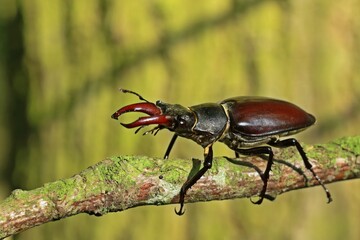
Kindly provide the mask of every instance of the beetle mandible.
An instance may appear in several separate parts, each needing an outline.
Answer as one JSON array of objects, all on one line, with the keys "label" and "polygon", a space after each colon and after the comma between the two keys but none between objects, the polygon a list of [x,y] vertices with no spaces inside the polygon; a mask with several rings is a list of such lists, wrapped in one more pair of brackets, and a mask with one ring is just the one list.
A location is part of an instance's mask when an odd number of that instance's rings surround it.
[{"label": "beetle mandible", "polygon": [[168,104],[159,100],[154,103],[146,100],[138,93],[121,88],[120,91],[138,96],[144,102],[123,106],[110,117],[117,119],[121,115],[128,112],[141,112],[149,115],[127,124],[121,123],[124,127],[129,128],[139,127],[135,133],[145,126],[157,123],[156,127],[143,134],[151,133],[155,135],[158,131],[166,128],[175,133],[172,138],[164,156],[167,159],[178,136],[191,139],[204,148],[204,162],[202,168],[182,185],[179,195],[180,210],[175,212],[179,215],[183,214],[184,200],[186,192],[212,167],[213,153],[212,145],[218,141],[224,143],[235,152],[236,157],[240,155],[258,155],[265,154],[269,156],[266,168],[261,176],[263,183],[263,187],[255,204],[261,204],[266,195],[267,184],[273,160],[273,152],[271,147],[285,148],[295,146],[301,157],[305,166],[313,175],[325,191],[329,203],[332,199],[329,191],[314,171],[302,147],[295,138],[279,139],[282,137],[292,135],[302,131],[314,124],[316,120],[314,116],[306,112],[294,104],[281,100],[263,97],[246,96],[229,98],[218,103],[206,103],[189,107],[185,107],[178,104]]}]

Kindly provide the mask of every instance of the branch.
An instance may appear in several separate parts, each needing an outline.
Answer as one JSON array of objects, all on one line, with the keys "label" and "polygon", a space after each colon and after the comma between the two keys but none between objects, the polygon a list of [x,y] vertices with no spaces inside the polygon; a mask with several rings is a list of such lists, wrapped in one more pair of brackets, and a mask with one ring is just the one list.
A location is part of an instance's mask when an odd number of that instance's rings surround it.
[{"label": "branch", "polygon": [[[161,205],[177,203],[179,190],[187,177],[201,167],[201,162],[197,160],[187,160],[171,159],[165,160],[157,158],[128,156],[121,156],[108,158],[70,178],[49,183],[37,189],[26,191],[17,189],[6,199],[0,203],[0,238],[6,237],[47,222],[57,220],[81,213],[99,216],[111,212],[116,212],[143,205]],[[188,191],[185,202],[193,202],[230,199],[257,196],[261,190],[263,184],[258,173],[259,169],[264,169],[266,161],[259,157],[249,157],[232,160],[222,157],[214,158],[213,167]],[[360,177],[360,136],[339,139],[327,144],[308,146],[303,146],[313,166],[314,170],[325,183],[330,183],[338,181],[352,179]],[[274,196],[296,189],[314,186],[318,184],[304,167],[301,159],[295,148],[275,150],[275,160],[269,181],[267,195]]]}]

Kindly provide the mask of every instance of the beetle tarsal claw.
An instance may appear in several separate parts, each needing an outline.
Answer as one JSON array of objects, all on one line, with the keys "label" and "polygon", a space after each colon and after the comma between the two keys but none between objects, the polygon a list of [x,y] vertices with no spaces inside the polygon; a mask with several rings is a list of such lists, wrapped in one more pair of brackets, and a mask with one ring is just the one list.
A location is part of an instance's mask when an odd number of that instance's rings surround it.
[{"label": "beetle tarsal claw", "polygon": [[251,203],[259,205],[263,202],[263,199],[266,199],[270,201],[273,201],[277,198],[268,194],[264,194],[263,196],[259,196],[259,199],[255,201],[250,197],[250,199]]},{"label": "beetle tarsal claw", "polygon": [[185,209],[183,209],[183,206],[185,205],[181,204],[180,209],[178,212],[175,207],[174,209],[175,213],[179,216],[180,216],[184,215],[185,211]]}]

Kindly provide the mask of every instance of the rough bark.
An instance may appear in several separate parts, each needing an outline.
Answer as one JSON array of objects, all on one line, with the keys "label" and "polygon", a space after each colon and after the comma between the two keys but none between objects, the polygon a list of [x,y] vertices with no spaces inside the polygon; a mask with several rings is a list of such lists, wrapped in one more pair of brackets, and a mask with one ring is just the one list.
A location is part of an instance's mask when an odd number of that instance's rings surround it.
[{"label": "rough bark", "polygon": [[[166,160],[141,156],[121,156],[107,158],[70,178],[48,183],[37,189],[26,191],[18,189],[13,191],[11,195],[0,203],[0,238],[6,237],[47,222],[57,220],[81,213],[86,213],[99,216],[111,212],[116,212],[143,205],[161,205],[177,203],[179,190],[187,177],[201,167],[201,160],[193,160],[172,159]],[[224,157],[219,157],[214,159],[213,167],[188,191],[185,202],[193,202],[230,199],[257,196],[263,185],[258,173],[265,168],[266,161],[259,157],[242,157],[238,159],[230,160]],[[329,183],[357,178],[360,176],[360,137],[347,137],[322,145],[303,146],[317,174],[325,183]],[[274,197],[279,194],[293,190],[318,185],[317,181],[313,179],[311,173],[305,169],[302,161],[295,148],[275,150],[275,160],[269,180],[267,194]]]}]

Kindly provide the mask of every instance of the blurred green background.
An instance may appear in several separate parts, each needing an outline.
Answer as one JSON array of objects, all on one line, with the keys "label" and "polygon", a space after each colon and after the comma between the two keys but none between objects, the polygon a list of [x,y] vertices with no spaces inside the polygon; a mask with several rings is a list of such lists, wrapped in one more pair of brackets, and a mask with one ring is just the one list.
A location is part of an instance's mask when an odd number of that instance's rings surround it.
[{"label": "blurred green background", "polygon": [[[308,0],[294,1],[226,0],[222,1],[140,0],[78,0],[74,1],[58,0],[0,0],[0,196],[3,200],[14,188],[31,189],[36,188],[47,182],[69,177],[108,156],[130,154],[162,157],[171,137],[170,132],[162,131],[156,137],[135,135],[133,130],[124,129],[109,116],[122,105],[139,101],[136,97],[119,93],[119,87],[135,90],[150,100],[162,99],[167,102],[193,105],[209,101],[215,102],[229,97],[241,95],[263,95],[289,100],[317,116],[317,124],[297,137],[308,144],[327,142],[334,138],[359,134],[360,110],[360,0]],[[141,207],[97,218],[84,214],[43,225],[17,235],[14,239],[268,239],[360,239],[359,216],[360,180],[328,185],[335,201],[328,206],[322,189],[316,188],[292,192],[278,197],[275,202],[265,202],[260,206],[252,205],[248,199],[192,204],[186,205],[187,213],[182,217],[177,217],[173,211],[174,206]],[[183,139],[178,141],[171,156],[181,158],[202,157],[202,149],[194,143]],[[224,144],[215,144],[215,155],[234,155]]]}]

